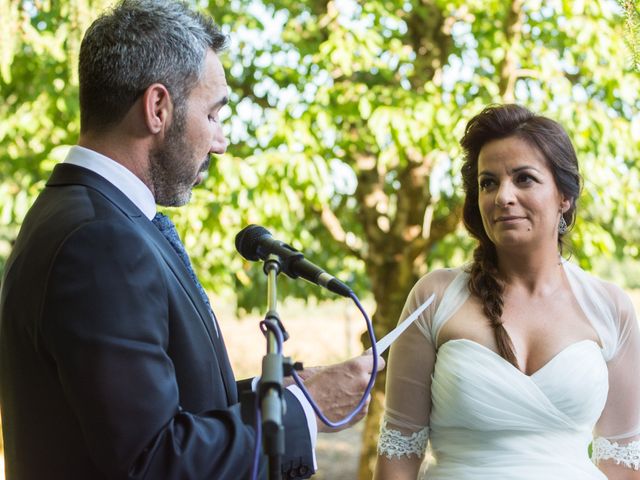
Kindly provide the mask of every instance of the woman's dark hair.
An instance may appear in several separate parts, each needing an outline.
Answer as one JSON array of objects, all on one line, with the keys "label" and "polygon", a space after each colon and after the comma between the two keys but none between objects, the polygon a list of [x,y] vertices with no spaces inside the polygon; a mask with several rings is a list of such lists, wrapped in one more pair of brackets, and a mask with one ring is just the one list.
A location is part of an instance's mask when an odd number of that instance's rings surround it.
[{"label": "woman's dark hair", "polygon": [[[536,115],[521,105],[490,105],[469,121],[466,127],[464,135],[460,142],[465,154],[462,170],[463,185],[466,195],[463,208],[463,222],[469,233],[479,241],[473,256],[473,263],[469,270],[470,276],[468,284],[470,291],[481,300],[484,314],[488,317],[494,330],[497,345],[500,355],[515,366],[518,367],[513,345],[502,323],[504,285],[498,274],[496,249],[484,229],[478,202],[479,189],[478,180],[478,159],[482,147],[491,141],[511,137],[516,137],[524,141],[542,153],[553,175],[557,188],[571,203],[569,209],[562,214],[569,228],[574,224],[576,202],[581,190],[581,182],[575,150],[565,130],[557,122],[545,117]],[[562,248],[562,234],[558,235],[558,245]]]}]

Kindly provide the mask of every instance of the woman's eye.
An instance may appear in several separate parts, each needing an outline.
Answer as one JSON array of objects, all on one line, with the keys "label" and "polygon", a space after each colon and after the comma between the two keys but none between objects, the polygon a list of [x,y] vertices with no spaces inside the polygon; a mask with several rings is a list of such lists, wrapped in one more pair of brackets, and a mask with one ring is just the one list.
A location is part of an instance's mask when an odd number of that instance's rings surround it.
[{"label": "woman's eye", "polygon": [[493,185],[493,181],[494,180],[485,178],[480,180],[479,185],[482,190],[485,190]]},{"label": "woman's eye", "polygon": [[523,183],[526,184],[531,183],[535,180],[531,175],[527,174],[520,174],[517,179],[519,183]]}]

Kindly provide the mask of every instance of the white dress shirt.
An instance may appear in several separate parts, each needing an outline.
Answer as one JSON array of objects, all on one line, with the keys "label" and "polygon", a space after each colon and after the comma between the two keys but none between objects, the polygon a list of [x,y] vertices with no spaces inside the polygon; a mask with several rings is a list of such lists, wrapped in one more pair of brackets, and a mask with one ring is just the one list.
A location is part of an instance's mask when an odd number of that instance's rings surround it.
[{"label": "white dress shirt", "polygon": [[92,171],[103,177],[117,188],[131,200],[144,214],[150,220],[156,215],[156,207],[155,200],[152,193],[146,185],[134,174],[128,169],[119,163],[95,151],[79,146],[72,146],[63,162],[82,167]]}]

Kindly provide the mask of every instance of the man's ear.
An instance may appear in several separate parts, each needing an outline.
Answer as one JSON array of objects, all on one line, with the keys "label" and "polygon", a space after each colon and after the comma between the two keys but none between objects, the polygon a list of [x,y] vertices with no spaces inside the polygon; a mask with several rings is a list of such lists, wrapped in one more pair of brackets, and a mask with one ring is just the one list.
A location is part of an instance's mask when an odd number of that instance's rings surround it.
[{"label": "man's ear", "polygon": [[162,84],[158,83],[154,83],[145,90],[142,100],[143,112],[145,123],[151,134],[159,134],[165,131],[169,124],[173,109],[173,103],[168,89]]}]

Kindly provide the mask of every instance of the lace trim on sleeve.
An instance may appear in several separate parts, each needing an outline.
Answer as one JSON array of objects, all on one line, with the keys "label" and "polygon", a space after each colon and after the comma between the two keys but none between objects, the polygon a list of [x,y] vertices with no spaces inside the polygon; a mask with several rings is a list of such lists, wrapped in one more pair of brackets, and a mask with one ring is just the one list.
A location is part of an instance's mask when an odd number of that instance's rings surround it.
[{"label": "lace trim on sleeve", "polygon": [[640,441],[634,441],[626,445],[621,446],[616,442],[611,442],[605,438],[601,437],[597,437],[593,443],[592,461],[597,464],[602,460],[612,459],[619,465],[621,464],[626,467],[635,470],[640,470]]},{"label": "lace trim on sleeve", "polygon": [[390,458],[415,455],[420,458],[424,457],[429,435],[429,426],[409,435],[405,435],[399,431],[388,427],[386,420],[382,420],[378,445],[378,453]]}]

